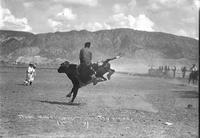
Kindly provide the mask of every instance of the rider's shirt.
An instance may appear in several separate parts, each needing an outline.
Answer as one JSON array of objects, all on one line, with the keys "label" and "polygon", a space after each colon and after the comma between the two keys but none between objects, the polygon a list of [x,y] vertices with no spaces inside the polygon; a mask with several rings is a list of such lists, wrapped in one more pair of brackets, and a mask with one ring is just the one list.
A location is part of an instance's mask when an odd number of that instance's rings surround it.
[{"label": "rider's shirt", "polygon": [[81,65],[82,64],[84,64],[88,66],[91,64],[92,59],[92,55],[91,51],[87,48],[82,48],[80,51],[79,57]]}]

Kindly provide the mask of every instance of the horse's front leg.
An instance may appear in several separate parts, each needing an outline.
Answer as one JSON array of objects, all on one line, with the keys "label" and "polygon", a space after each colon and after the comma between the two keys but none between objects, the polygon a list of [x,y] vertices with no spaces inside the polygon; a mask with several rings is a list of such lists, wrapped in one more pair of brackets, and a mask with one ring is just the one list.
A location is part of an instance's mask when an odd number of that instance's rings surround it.
[{"label": "horse's front leg", "polygon": [[73,87],[70,92],[65,96],[67,97],[71,97],[71,95],[73,92]]},{"label": "horse's front leg", "polygon": [[72,81],[73,87],[71,91],[67,96],[71,97],[72,92],[73,94],[73,96],[70,102],[70,103],[74,103],[73,102],[77,95],[78,89],[80,88],[79,83],[79,81],[75,78],[71,79]]},{"label": "horse's front leg", "polygon": [[79,87],[80,86],[76,85],[73,87],[73,96],[70,102],[71,102],[72,104],[75,99],[77,95]]}]

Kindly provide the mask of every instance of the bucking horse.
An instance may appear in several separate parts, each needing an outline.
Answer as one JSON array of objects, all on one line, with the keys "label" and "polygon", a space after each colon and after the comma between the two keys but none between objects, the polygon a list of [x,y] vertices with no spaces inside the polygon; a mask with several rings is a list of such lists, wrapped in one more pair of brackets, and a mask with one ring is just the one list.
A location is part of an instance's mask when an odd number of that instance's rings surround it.
[{"label": "bucking horse", "polygon": [[[67,97],[71,97],[72,93],[73,95],[73,96],[70,102],[71,103],[73,103],[77,95],[79,88],[80,88],[89,84],[93,82],[92,81],[91,74],[94,74],[95,71],[95,76],[97,77],[97,81],[99,82],[103,81],[110,80],[111,76],[115,71],[114,69],[111,69],[109,61],[119,58],[121,56],[115,56],[117,57],[110,58],[100,62],[94,63],[91,65],[93,70],[89,70],[83,67],[79,67],[81,66],[76,64],[71,64],[70,62],[66,61],[62,63],[61,64],[59,68],[58,67],[58,72],[61,73],[65,73],[71,81],[73,85],[72,89],[71,90],[66,96]],[[105,74],[108,73],[106,79],[103,75]],[[79,70],[81,69],[82,71]]]}]

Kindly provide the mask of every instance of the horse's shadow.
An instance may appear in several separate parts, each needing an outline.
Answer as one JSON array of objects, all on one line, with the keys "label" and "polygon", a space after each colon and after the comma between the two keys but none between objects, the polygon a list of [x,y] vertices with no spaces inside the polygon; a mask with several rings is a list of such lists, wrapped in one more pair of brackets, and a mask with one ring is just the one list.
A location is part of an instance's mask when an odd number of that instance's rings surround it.
[{"label": "horse's shadow", "polygon": [[175,92],[182,98],[199,98],[199,95],[197,91],[172,91]]},{"label": "horse's shadow", "polygon": [[23,84],[25,83],[18,83],[15,85],[23,86],[27,86]]},{"label": "horse's shadow", "polygon": [[77,106],[83,105],[81,103],[77,103],[65,102],[51,101],[43,100],[45,101],[41,100],[38,102],[51,104],[64,105]]}]

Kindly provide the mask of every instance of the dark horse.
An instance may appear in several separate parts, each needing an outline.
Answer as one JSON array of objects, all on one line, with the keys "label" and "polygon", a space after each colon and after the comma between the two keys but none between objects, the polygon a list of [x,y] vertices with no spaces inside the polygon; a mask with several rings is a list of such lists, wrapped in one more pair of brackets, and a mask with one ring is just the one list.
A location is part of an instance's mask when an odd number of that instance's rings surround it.
[{"label": "dark horse", "polygon": [[196,71],[192,71],[189,75],[188,83],[190,84],[191,79],[193,83],[193,84],[197,82],[198,81],[199,71],[198,70]]},{"label": "dark horse", "polygon": [[[63,62],[58,69],[58,72],[61,73],[65,73],[72,82],[73,86],[73,87],[70,92],[65,96],[67,97],[71,97],[72,92],[73,94],[73,96],[70,102],[73,103],[74,99],[75,99],[79,88],[81,88],[81,87],[91,83],[92,78],[90,76],[95,72],[92,72],[92,71],[87,69],[83,67],[82,70],[85,72],[81,73],[81,71],[80,73],[79,66],[75,64],[71,64],[67,61]],[[98,65],[98,63],[96,63],[92,64],[93,71],[97,72],[96,73],[96,75],[98,82],[103,81],[104,81],[108,79],[110,79],[111,75],[116,71],[112,69],[111,70],[109,61],[115,59],[119,58],[119,56],[116,56],[116,57],[102,61],[102,65]],[[103,75],[106,73],[108,73],[107,76],[107,79],[106,79]]]}]

